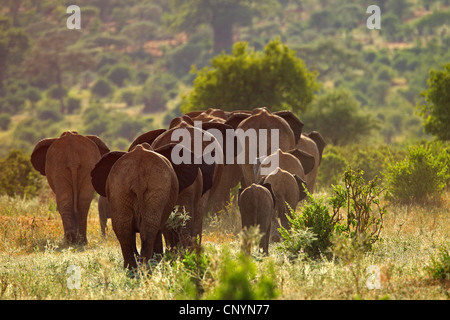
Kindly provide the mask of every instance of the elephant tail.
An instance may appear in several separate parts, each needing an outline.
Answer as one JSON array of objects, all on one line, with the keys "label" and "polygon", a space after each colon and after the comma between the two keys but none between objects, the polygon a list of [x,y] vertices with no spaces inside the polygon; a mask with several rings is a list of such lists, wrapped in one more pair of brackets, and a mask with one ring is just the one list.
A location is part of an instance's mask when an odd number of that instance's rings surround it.
[{"label": "elephant tail", "polygon": [[135,219],[136,227],[139,231],[140,230],[142,229],[141,225],[142,221],[142,212],[144,205],[144,200],[143,196],[146,190],[142,190],[140,187],[137,183],[131,187],[131,190],[135,195],[137,199],[136,204]]},{"label": "elephant tail", "polygon": [[78,217],[78,209],[77,205],[78,201],[78,195],[77,176],[77,168],[75,167],[71,167],[70,170],[71,170],[72,178],[72,182],[73,200],[73,210],[74,218]]}]

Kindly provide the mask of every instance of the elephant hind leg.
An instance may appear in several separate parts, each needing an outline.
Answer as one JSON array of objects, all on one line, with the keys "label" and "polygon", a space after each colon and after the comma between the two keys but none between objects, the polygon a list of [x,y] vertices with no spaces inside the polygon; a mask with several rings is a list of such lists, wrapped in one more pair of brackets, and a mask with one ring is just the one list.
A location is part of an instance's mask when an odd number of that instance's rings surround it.
[{"label": "elephant hind leg", "polygon": [[153,253],[157,250],[158,251],[162,251],[162,246],[161,231],[157,227],[150,224],[147,224],[144,228],[140,230],[141,240],[141,255],[143,259],[143,263],[146,264],[153,257]]},{"label": "elephant hind leg", "polygon": [[124,261],[124,267],[130,269],[137,269],[137,264],[135,256],[136,252],[136,235],[133,230],[131,221],[121,221],[122,223],[118,226],[118,222],[113,220],[113,229],[120,244],[123,257]]}]

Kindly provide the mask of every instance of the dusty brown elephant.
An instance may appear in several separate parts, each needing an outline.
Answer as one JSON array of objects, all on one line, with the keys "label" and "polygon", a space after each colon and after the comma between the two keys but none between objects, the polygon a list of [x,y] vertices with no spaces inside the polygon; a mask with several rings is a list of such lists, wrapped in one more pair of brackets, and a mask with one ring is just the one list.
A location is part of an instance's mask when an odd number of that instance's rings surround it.
[{"label": "dusty brown elephant", "polygon": [[[261,156],[270,154],[279,149],[286,151],[294,149],[296,144],[297,138],[295,138],[300,136],[303,125],[291,112],[285,111],[272,114],[267,108],[258,108],[253,110],[252,114],[244,113],[235,113],[231,115],[225,123],[230,125],[235,128],[242,144],[245,160],[237,158],[240,164],[243,176],[243,187],[246,187],[255,181],[253,166],[256,162],[256,158]],[[272,129],[278,130],[278,138],[272,138]],[[266,142],[261,138],[263,133],[266,134]],[[252,136],[252,129],[256,136],[256,141]],[[266,150],[260,150],[262,146]],[[295,128],[295,134],[292,129]]]},{"label": "dusty brown elephant", "polygon": [[258,157],[257,162],[254,166],[255,180],[258,181],[264,176],[261,173],[261,169],[265,167],[269,167],[270,163],[278,162],[278,167],[285,170],[294,175],[296,175],[303,180],[306,181],[306,178],[313,169],[315,164],[315,158],[310,154],[301,150],[295,149],[285,152],[279,149],[277,151],[267,157],[259,158]]},{"label": "dusty brown elephant", "polygon": [[[181,208],[184,207],[190,218],[183,230],[178,230],[177,233],[168,238],[168,242],[174,246],[180,243],[184,246],[189,245],[198,240],[201,244],[203,225],[203,220],[210,197],[218,186],[224,165],[221,163],[215,163],[207,168],[213,171],[207,173],[212,176],[212,180],[205,180],[205,172],[201,172],[197,177],[195,182],[179,194],[176,204]],[[131,148],[137,143],[147,142],[155,149],[171,143],[182,143],[188,150],[193,151],[198,147],[203,155],[207,147],[216,142],[214,136],[198,128],[194,127],[184,120],[186,116],[182,116],[177,123],[173,122],[174,126],[168,130],[161,129],[159,132],[157,130],[146,133],[136,139],[129,148]],[[223,124],[209,124],[208,129],[215,128],[222,131],[233,128]],[[174,138],[175,134],[181,129],[186,133],[190,141],[182,141],[185,139]],[[214,152],[216,151],[224,156],[222,147],[218,143]],[[196,134],[200,135],[201,142],[196,147]],[[203,136],[208,136],[210,140],[203,140]]]},{"label": "dusty brown elephant", "polygon": [[[276,202],[276,218],[279,219],[282,226],[287,229],[289,227],[289,223],[287,217],[290,213],[287,203],[294,211],[299,201],[303,200],[306,196],[304,189],[305,181],[300,178],[296,175],[294,175],[282,169],[278,168],[262,179],[257,183],[262,184],[269,183],[275,196]],[[272,231],[274,241],[279,241],[279,235],[276,229],[278,225],[278,221],[274,221]]]},{"label": "dusty brown elephant", "polygon": [[78,242],[87,243],[86,233],[88,212],[94,193],[94,189],[91,183],[90,173],[101,156],[109,151],[108,147],[96,136],[84,136],[74,132],[68,131],[63,133],[59,138],[50,138],[39,141],[35,147],[31,155],[31,162],[34,168],[47,177],[48,182],[56,197],[57,208],[62,218],[65,239],[70,243]]},{"label": "dusty brown elephant", "polygon": [[303,134],[302,133],[301,137],[296,146],[297,149],[304,151],[310,154],[314,157],[314,168],[306,175],[306,179],[307,188],[310,193],[314,193],[315,184],[318,172],[319,166],[321,162],[323,151],[326,144],[322,136],[318,132],[314,131],[307,135]]},{"label": "dusty brown elephant", "polygon": [[260,247],[264,253],[268,254],[269,243],[271,234],[272,222],[276,217],[276,213],[275,208],[276,200],[272,190],[271,185],[267,183],[263,185],[254,184],[244,189],[239,189],[238,203],[241,215],[242,228],[248,228],[252,226],[259,226],[260,230],[263,234],[263,235],[260,241]]},{"label": "dusty brown elephant", "polygon": [[162,232],[166,229],[165,224],[177,200],[179,192],[193,184],[197,177],[201,165],[191,164],[174,164],[170,159],[171,152],[175,145],[168,145],[152,150],[150,145],[143,143],[134,147],[128,152],[111,152],[103,156],[92,171],[92,183],[98,193],[107,198],[111,208],[113,229],[120,243],[124,260],[124,267],[131,269],[138,267],[135,257],[138,253],[136,246],[136,233],[140,232],[141,242],[141,255],[144,264],[156,253],[163,253]]}]

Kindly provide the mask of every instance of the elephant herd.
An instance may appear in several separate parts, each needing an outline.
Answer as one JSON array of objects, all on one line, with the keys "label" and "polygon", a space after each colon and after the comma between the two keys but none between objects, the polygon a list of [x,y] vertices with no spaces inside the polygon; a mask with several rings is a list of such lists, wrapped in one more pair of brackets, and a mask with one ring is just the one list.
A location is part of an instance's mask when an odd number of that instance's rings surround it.
[{"label": "elephant herd", "polygon": [[[86,231],[88,211],[95,192],[100,195],[98,205],[101,229],[104,234],[107,218],[111,218],[113,230],[120,244],[125,268],[137,268],[137,256],[145,263],[156,253],[163,253],[163,236],[167,247],[181,246],[186,248],[201,242],[204,216],[208,210],[218,212],[229,202],[231,189],[241,183],[238,200],[243,228],[258,224],[263,234],[260,246],[267,254],[270,241],[278,221],[287,228],[288,205],[293,209],[306,195],[304,187],[312,194],[325,142],[319,133],[313,132],[308,135],[302,133],[303,124],[291,111],[271,112],[266,108],[257,109],[228,112],[218,109],[191,112],[172,120],[168,129],[152,130],[141,135],[133,141],[127,152],[111,151],[99,137],[88,135],[84,136],[72,131],[65,132],[58,138],[43,139],[36,144],[31,156],[31,162],[34,168],[47,177],[48,182],[56,197],[57,208],[62,218],[65,239],[70,243],[76,242],[87,243]],[[167,221],[171,213],[184,209],[189,218],[184,223],[168,228]],[[140,255],[136,246],[136,233],[140,233],[141,243]],[[243,139],[237,132],[253,132]],[[245,155],[245,161],[235,161],[241,155]],[[222,138],[230,133],[232,140]],[[233,161],[216,161],[225,159]]]}]

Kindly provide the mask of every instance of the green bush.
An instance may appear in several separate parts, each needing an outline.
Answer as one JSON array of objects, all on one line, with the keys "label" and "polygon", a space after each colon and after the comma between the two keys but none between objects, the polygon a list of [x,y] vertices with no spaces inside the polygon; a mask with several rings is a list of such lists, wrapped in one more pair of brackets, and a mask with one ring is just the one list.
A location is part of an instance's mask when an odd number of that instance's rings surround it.
[{"label": "green bush", "polygon": [[2,168],[0,172],[0,194],[5,194],[9,196],[36,196],[41,186],[40,174],[33,168],[28,156],[23,153],[23,151],[17,150],[11,150],[5,159],[0,159],[0,167]]},{"label": "green bush", "polygon": [[96,96],[103,98],[108,96],[112,94],[113,90],[113,87],[110,81],[106,79],[101,78],[95,83],[91,89],[91,92]]},{"label": "green bush", "polygon": [[124,65],[118,65],[111,68],[107,75],[107,78],[117,86],[120,87],[124,86],[123,85],[125,80],[127,80],[131,78],[131,74],[130,69],[128,66]]},{"label": "green bush", "polygon": [[349,167],[348,161],[343,157],[341,153],[334,149],[332,150],[327,150],[323,155],[321,163],[318,172],[318,181],[321,187],[327,187],[338,184],[340,181],[342,172]]},{"label": "green bush", "polygon": [[128,107],[134,105],[136,99],[136,95],[135,91],[131,90],[123,90],[120,95],[120,99],[123,103],[124,101]]},{"label": "green bush", "polygon": [[46,121],[50,121],[55,122],[60,121],[64,118],[63,117],[59,111],[58,107],[55,105],[49,104],[51,105],[46,105],[42,107],[40,107],[37,111],[37,117],[39,120]]},{"label": "green bush", "polygon": [[64,87],[61,88],[61,89],[56,85],[54,85],[48,90],[47,95],[48,97],[54,99],[58,99],[63,98],[66,96],[67,96],[68,89]]},{"label": "green bush", "polygon": [[0,116],[0,129],[4,131],[8,130],[9,126],[11,122],[11,116],[7,113],[1,113]]},{"label": "green bush", "polygon": [[371,249],[371,245],[377,241],[383,224],[383,217],[386,212],[385,208],[380,205],[380,196],[382,191],[378,186],[379,181],[377,177],[366,184],[361,171],[346,170],[344,174],[344,185],[333,186],[333,195],[324,204],[324,199],[314,199],[308,192],[309,203],[304,206],[301,213],[297,213],[292,210],[287,217],[290,225],[289,230],[283,227],[279,229],[283,242],[276,248],[292,258],[296,258],[303,254],[312,259],[316,259],[322,256],[329,257],[332,251],[333,239],[336,235],[349,241],[356,246],[360,246],[365,250]]},{"label": "green bush", "polygon": [[290,229],[288,230],[282,227],[279,230],[283,240],[282,244],[277,248],[283,252],[288,253],[291,257],[296,258],[302,251],[307,257],[315,259],[319,258],[323,255],[328,256],[331,252],[330,248],[332,244],[332,237],[336,226],[341,219],[339,215],[330,213],[329,206],[325,203],[323,198],[318,199],[314,199],[312,195],[308,193],[309,202],[303,208],[301,213],[297,213],[293,210],[290,211],[291,214],[287,216],[290,224]]},{"label": "green bush", "polygon": [[252,260],[251,256],[240,253],[237,259],[233,259],[229,252],[225,252],[223,260],[220,264],[218,283],[213,293],[208,298],[219,300],[254,300],[275,299],[279,293],[277,289],[275,271],[272,263],[263,274],[258,274],[256,265]]},{"label": "green bush", "polygon": [[429,273],[433,279],[446,280],[450,280],[450,250],[448,245],[442,245],[439,249],[439,254],[431,257],[431,264],[425,268]]},{"label": "green bush", "polygon": [[380,233],[383,226],[383,218],[386,213],[386,209],[380,204],[380,200],[383,190],[380,186],[380,181],[378,176],[366,183],[363,177],[364,173],[361,169],[356,171],[348,170],[344,174],[344,178],[343,185],[333,186],[334,195],[328,201],[333,210],[333,217],[339,221],[344,221],[340,224],[336,224],[336,231],[339,236],[343,236],[348,239],[356,246],[360,246],[365,250],[370,250],[372,246],[379,238]]},{"label": "green bush", "polygon": [[81,109],[81,99],[72,97],[68,97],[67,102],[67,110],[68,114],[73,114]]},{"label": "green bush", "polygon": [[385,175],[388,182],[388,199],[394,202],[405,204],[414,204],[412,203],[423,204],[430,203],[439,200],[450,178],[450,148],[446,147],[441,143],[432,143],[425,145],[416,145],[408,148],[408,155],[402,160],[398,162],[392,162],[388,164],[387,171]]}]

